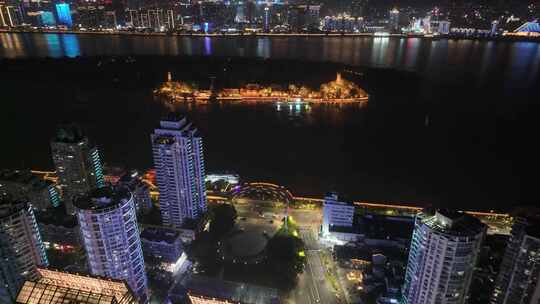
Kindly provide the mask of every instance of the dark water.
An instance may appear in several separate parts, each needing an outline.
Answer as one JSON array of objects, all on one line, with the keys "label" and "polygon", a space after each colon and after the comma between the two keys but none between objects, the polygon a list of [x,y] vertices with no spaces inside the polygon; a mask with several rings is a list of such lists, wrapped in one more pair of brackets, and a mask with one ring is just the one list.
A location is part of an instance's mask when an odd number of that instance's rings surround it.
[{"label": "dark water", "polygon": [[[191,117],[204,135],[208,170],[235,170],[247,179],[275,182],[289,187],[295,194],[319,196],[328,190],[338,190],[356,199],[406,201],[474,209],[508,209],[522,201],[535,201],[539,151],[535,144],[538,138],[540,44],[525,42],[514,43],[459,40],[438,40],[371,38],[219,38],[139,37],[41,34],[9,34],[1,33],[0,57],[13,58],[113,55],[195,55],[300,59],[320,62],[333,61],[357,66],[391,68],[415,72],[420,78],[389,71],[384,74],[367,72],[360,81],[368,90],[372,99],[367,107],[304,106],[248,105],[223,104],[198,106],[182,105],[177,108]],[[157,120],[168,109],[152,97],[150,88],[126,88],[96,87],[84,93],[86,102],[73,102],[74,88],[61,82],[74,77],[71,72],[51,71],[49,76],[36,65],[39,77],[28,76],[28,82],[3,87],[3,110],[0,114],[0,128],[3,137],[1,167],[50,168],[48,141],[57,123],[67,118],[81,122],[101,148],[108,163],[147,168],[152,165],[149,135]],[[248,80],[257,79],[251,68],[244,65],[236,68],[238,74],[251,75]],[[310,79],[312,71],[295,70],[299,78]],[[39,80],[48,77],[58,80],[39,86]],[[285,75],[290,72],[287,67],[279,66]],[[171,66],[171,70],[182,70],[183,66]],[[188,72],[181,79],[189,80]]]},{"label": "dark water", "polygon": [[389,67],[424,72],[432,76],[442,73],[459,73],[465,70],[475,75],[476,81],[481,84],[489,79],[488,74],[496,72],[509,81],[508,85],[527,86],[537,79],[540,66],[540,44],[532,42],[503,42],[460,40],[426,40],[415,38],[408,39],[351,37],[304,38],[300,37],[276,38],[211,38],[124,36],[57,34],[16,34],[0,33],[0,58],[51,57],[55,58],[64,57],[109,55],[193,55],[304,59],[318,61],[330,61],[363,66]]}]

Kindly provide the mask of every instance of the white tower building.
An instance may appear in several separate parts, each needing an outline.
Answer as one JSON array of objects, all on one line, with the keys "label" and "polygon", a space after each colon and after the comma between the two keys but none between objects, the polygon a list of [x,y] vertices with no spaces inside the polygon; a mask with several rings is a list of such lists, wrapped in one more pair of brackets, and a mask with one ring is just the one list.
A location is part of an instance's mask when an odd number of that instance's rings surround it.
[{"label": "white tower building", "polygon": [[403,289],[403,303],[410,304],[461,304],[466,303],[473,272],[486,231],[486,226],[477,219],[461,212],[445,211],[440,210],[432,214],[426,212],[418,214],[415,221],[415,228],[413,234]]},{"label": "white tower building", "polygon": [[133,196],[126,188],[116,188],[104,187],[92,191],[87,194],[76,199],[74,205],[79,223],[81,237],[86,253],[91,274],[114,279],[125,280],[143,304],[147,301],[147,280],[145,270],[139,230],[137,223],[136,212]]},{"label": "white tower building", "polygon": [[186,219],[198,220],[206,211],[205,173],[202,138],[198,134],[197,130],[186,119],[172,116],[161,121],[160,126],[151,136],[157,184],[160,192],[159,201],[160,210],[164,224],[175,227],[182,227]]}]

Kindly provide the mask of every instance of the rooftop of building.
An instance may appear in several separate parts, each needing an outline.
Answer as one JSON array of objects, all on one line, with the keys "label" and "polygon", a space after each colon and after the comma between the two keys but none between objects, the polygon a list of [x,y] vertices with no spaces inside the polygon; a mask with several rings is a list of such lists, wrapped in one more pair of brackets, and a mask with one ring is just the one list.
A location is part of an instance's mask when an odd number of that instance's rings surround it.
[{"label": "rooftop of building", "polygon": [[74,200],[74,204],[76,208],[86,210],[100,210],[114,207],[118,205],[123,204],[128,200],[130,200],[132,195],[125,187],[115,187],[107,186],[90,191],[89,193]]},{"label": "rooftop of building", "polygon": [[250,284],[238,283],[200,276],[196,275],[192,275],[181,284],[177,284],[170,293],[178,294],[187,293],[194,295],[244,303],[257,304],[270,304],[279,303],[279,295],[278,290],[274,289]]},{"label": "rooftop of building", "polygon": [[78,143],[85,140],[86,138],[80,126],[76,124],[72,123],[66,123],[58,126],[56,132],[55,136],[53,139],[54,142],[71,143]]},{"label": "rooftop of building", "polygon": [[343,195],[339,195],[337,192],[327,192],[324,198],[325,205],[326,204],[330,203],[333,204],[348,205],[353,206],[352,202],[349,202]]},{"label": "rooftop of building", "polygon": [[380,239],[393,239],[397,238],[402,239],[411,239],[414,228],[414,218],[410,217],[404,217],[388,216],[372,214],[368,214],[359,219],[362,231],[367,238]]},{"label": "rooftop of building", "polygon": [[165,242],[171,244],[175,243],[181,237],[181,232],[178,231],[172,228],[166,227],[148,227],[143,230],[141,234],[141,238],[143,241],[146,240],[154,242]]},{"label": "rooftop of building", "polygon": [[24,184],[30,186],[35,189],[40,189],[45,188],[53,184],[51,181],[47,181],[42,179],[37,176],[33,175],[29,170],[13,170],[5,169],[0,171],[0,181],[19,183]]},{"label": "rooftop of building", "polygon": [[134,304],[138,303],[129,287],[124,281],[92,276],[82,275],[50,269],[38,268],[41,277],[36,281],[26,281],[20,291],[14,303],[29,304],[77,303],[80,304]]},{"label": "rooftop of building", "polygon": [[446,234],[456,236],[474,236],[485,231],[488,227],[477,218],[463,212],[444,209],[434,211],[432,210],[426,210],[418,215],[419,219],[421,219],[422,223],[434,230]]},{"label": "rooftop of building", "polygon": [[182,116],[178,113],[174,112],[171,112],[160,120],[160,128],[158,129],[165,130],[177,131],[194,136],[197,132],[197,128],[194,127],[192,123],[188,121],[187,117]]}]

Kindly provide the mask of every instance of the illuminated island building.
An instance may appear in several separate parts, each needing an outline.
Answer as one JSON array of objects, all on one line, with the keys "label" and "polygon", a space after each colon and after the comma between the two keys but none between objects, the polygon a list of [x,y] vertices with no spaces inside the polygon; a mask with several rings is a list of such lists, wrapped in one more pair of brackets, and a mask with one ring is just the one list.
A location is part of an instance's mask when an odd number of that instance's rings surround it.
[{"label": "illuminated island building", "polygon": [[369,98],[368,94],[356,84],[341,77],[338,72],[336,80],[322,84],[318,90],[314,90],[306,86],[298,86],[294,84],[289,84],[286,89],[278,86],[262,86],[258,84],[249,84],[240,88],[225,88],[215,92],[208,90],[195,89],[197,88],[184,82],[173,81],[169,73],[168,81],[163,83],[161,87],[155,90],[156,95],[165,97],[171,102],[193,101],[199,103],[207,103],[213,95],[219,101],[246,102],[282,102],[322,104],[366,104]]},{"label": "illuminated island building", "polygon": [[48,266],[48,261],[38,228],[32,207],[26,202],[18,202],[10,200],[6,198],[0,198],[0,303],[12,303],[25,280],[33,280],[39,277],[37,270],[38,266]]},{"label": "illuminated island building", "polygon": [[405,281],[402,291],[402,303],[409,304],[463,304],[467,302],[469,290],[473,273],[487,228],[480,220],[465,213],[445,210],[440,210],[435,212],[422,212],[416,216],[414,229],[405,277]]},{"label": "illuminated island building", "polygon": [[156,171],[156,178],[159,191],[159,206],[164,225],[180,228],[184,226],[186,220],[198,220],[206,211],[207,201],[205,183],[205,172],[203,150],[203,141],[196,128],[185,118],[181,118],[173,114],[161,120],[160,125],[151,136],[154,164]]},{"label": "illuminated island building", "polygon": [[80,229],[80,234],[87,258],[90,274],[114,279],[125,280],[141,302],[146,302],[147,296],[147,279],[144,265],[144,261],[136,215],[136,210],[133,196],[127,189],[119,187],[104,187],[92,191],[76,199],[74,203]]},{"label": "illuminated island building", "polygon": [[83,133],[79,126],[72,124],[66,124],[58,127],[56,136],[51,140],[51,144],[52,157],[59,180],[59,185],[63,193],[63,198],[67,213],[71,215],[74,211],[73,206],[73,199],[88,192],[93,189],[101,187],[105,185],[102,165],[98,149],[90,144],[88,139]]}]

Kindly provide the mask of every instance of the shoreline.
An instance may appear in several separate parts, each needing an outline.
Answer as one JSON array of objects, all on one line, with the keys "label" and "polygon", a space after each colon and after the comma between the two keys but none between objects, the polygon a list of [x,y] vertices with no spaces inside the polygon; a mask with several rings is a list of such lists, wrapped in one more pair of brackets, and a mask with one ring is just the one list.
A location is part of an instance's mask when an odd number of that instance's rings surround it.
[{"label": "shoreline", "polygon": [[62,30],[24,30],[0,29],[0,33],[25,34],[64,34],[87,35],[135,36],[158,37],[181,37],[204,38],[298,38],[322,38],[326,37],[361,38],[385,38],[404,39],[412,38],[430,40],[462,40],[485,41],[518,42],[533,42],[540,43],[540,37],[511,35],[490,37],[476,37],[456,35],[446,35],[432,36],[418,35],[396,34],[379,35],[372,33],[171,33],[153,32],[145,33],[139,32],[117,31],[112,32],[100,31],[84,31]]}]

